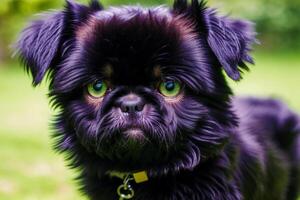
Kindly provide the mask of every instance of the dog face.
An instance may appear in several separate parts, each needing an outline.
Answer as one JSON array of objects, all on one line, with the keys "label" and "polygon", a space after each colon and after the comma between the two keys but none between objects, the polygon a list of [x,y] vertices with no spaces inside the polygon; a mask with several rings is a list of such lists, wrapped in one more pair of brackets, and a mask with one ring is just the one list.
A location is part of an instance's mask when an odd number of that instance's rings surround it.
[{"label": "dog face", "polygon": [[39,84],[47,72],[49,72],[50,86],[50,95],[54,106],[60,108],[56,121],[57,148],[71,152],[80,150],[94,154],[111,168],[121,170],[132,170],[158,167],[164,171],[194,168],[202,159],[208,158],[222,148],[228,137],[226,133],[236,122],[234,114],[230,110],[230,90],[222,73],[222,67],[230,78],[236,80],[240,79],[240,70],[247,68],[244,62],[253,62],[248,52],[254,39],[254,34],[250,23],[216,16],[215,11],[206,8],[204,4],[194,0],[191,5],[184,1],[175,1],[173,9],[164,7],[146,8],[131,6],[105,9],[94,0],[89,6],[68,2],[64,11],[51,14],[44,19],[32,23],[22,34],[17,46],[19,55],[32,75],[34,85]]}]

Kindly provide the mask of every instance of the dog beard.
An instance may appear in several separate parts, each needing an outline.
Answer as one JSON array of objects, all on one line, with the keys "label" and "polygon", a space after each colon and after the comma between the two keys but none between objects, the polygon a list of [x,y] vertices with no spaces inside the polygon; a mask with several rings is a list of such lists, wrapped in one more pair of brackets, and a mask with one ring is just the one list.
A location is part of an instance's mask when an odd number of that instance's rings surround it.
[{"label": "dog beard", "polygon": [[[100,108],[96,110],[87,109],[85,104],[80,103],[70,106],[70,110],[74,113],[70,121],[74,122],[74,127],[75,133],[81,142],[89,151],[94,152],[100,157],[105,160],[109,160],[113,166],[117,166],[123,170],[133,170],[147,168],[165,167],[169,169],[178,169],[186,168],[190,169],[196,166],[200,161],[202,153],[207,155],[213,153],[224,144],[226,136],[216,121],[208,118],[208,109],[197,97],[193,96],[186,91],[181,97],[171,104],[167,103],[161,95],[146,87],[132,88],[124,87],[116,87],[106,98],[101,104]],[[132,94],[137,97],[142,98],[145,103],[143,111],[136,113],[124,113],[117,107],[119,99]],[[214,150],[210,150],[204,149],[214,145]],[[94,116],[91,121],[87,118],[92,114]],[[210,137],[214,137],[214,141],[209,141]],[[196,136],[195,133],[201,133],[201,136]],[[201,143],[202,150],[199,148]]]}]

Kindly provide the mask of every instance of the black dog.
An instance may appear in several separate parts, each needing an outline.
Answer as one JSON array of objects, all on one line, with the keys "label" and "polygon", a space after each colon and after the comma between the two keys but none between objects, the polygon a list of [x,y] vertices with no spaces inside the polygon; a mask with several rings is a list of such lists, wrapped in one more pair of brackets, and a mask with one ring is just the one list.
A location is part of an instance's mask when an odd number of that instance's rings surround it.
[{"label": "black dog", "polygon": [[48,71],[50,82],[50,95],[52,105],[60,111],[55,120],[56,133],[54,137],[57,150],[64,152],[71,167],[79,169],[82,189],[91,199],[98,200],[122,199],[159,200],[239,200],[296,200],[299,188],[300,132],[299,117],[278,101],[257,99],[231,99],[232,94],[223,74],[223,69],[230,78],[238,81],[241,77],[241,70],[247,70],[246,62],[253,63],[248,53],[255,38],[251,23],[217,16],[214,10],[207,8],[204,3],[193,0],[190,4],[185,0],[176,0],[173,8],[160,7],[148,8],[133,6],[104,9],[99,3],[93,1],[87,6],[68,1],[65,10],[47,15],[44,19],[35,21],[23,32],[17,45],[18,52],[27,69],[32,75],[34,85],[38,85]]}]

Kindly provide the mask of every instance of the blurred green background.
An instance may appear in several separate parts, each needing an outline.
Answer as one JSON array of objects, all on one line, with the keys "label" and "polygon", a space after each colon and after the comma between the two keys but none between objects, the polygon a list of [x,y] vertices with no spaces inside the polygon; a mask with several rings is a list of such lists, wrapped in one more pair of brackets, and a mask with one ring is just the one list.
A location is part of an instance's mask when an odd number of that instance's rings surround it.
[{"label": "blurred green background", "polygon": [[[60,8],[64,5],[64,0],[1,0],[0,9],[0,132],[0,200],[46,200],[50,199],[65,200],[85,199],[76,191],[76,183],[73,179],[75,175],[74,171],[68,170],[63,161],[63,156],[55,154],[51,149],[52,145],[48,125],[48,121],[52,112],[48,107],[46,95],[47,91],[47,83],[43,83],[40,87],[33,89],[30,80],[16,60],[11,58],[12,51],[9,46],[17,39],[17,34],[33,16],[34,14],[51,9]],[[244,80],[239,83],[230,82],[237,94],[244,95],[270,96],[283,99],[292,108],[299,112],[300,108],[300,21],[300,0],[254,0],[250,2],[239,0],[209,0],[208,4],[217,8],[224,15],[229,14],[235,17],[242,17],[252,20],[257,23],[258,36],[261,42],[261,46],[256,46],[254,56],[257,64],[251,67],[251,72],[245,75]],[[171,4],[171,0],[103,0],[103,5],[135,4],[148,5]],[[83,0],[80,2],[88,2]]]}]

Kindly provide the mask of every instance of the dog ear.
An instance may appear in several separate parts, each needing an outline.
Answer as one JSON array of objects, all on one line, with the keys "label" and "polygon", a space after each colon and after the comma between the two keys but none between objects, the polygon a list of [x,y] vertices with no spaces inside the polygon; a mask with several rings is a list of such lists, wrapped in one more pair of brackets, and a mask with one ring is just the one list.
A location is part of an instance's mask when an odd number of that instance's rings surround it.
[{"label": "dog ear", "polygon": [[237,20],[233,20],[223,17],[217,17],[214,12],[210,12],[207,16],[208,22],[208,31],[207,40],[210,47],[227,74],[230,78],[236,81],[241,79],[241,70],[249,70],[245,62],[253,64],[255,63],[249,53],[255,40],[255,33],[253,28],[253,24],[247,21]]},{"label": "dog ear", "polygon": [[22,32],[16,45],[16,54],[19,55],[24,64],[27,71],[31,73],[33,80],[33,85],[35,86],[39,84],[47,72],[54,69],[61,61],[64,50],[62,48],[64,43],[73,36],[74,31],[79,24],[85,21],[90,13],[102,9],[102,6],[96,0],[92,0],[89,7],[75,3],[71,1],[66,1],[66,5],[65,10],[44,15],[44,19],[34,21],[26,28]]},{"label": "dog ear", "polygon": [[[247,21],[230,19],[226,17],[220,17],[216,15],[216,11],[212,9],[208,9],[205,5],[204,1],[199,2],[199,0],[192,0],[191,5],[184,11],[195,19],[197,23],[197,27],[200,33],[200,36],[204,36],[206,40],[208,45],[220,64],[223,68],[228,76],[232,79],[237,81],[241,79],[241,70],[249,70],[245,62],[253,64],[254,63],[252,58],[249,54],[249,52],[253,43],[258,42],[255,38],[256,34],[254,30],[253,23]],[[182,13],[182,9],[186,7],[186,0],[175,0],[174,7],[175,11]]]}]

